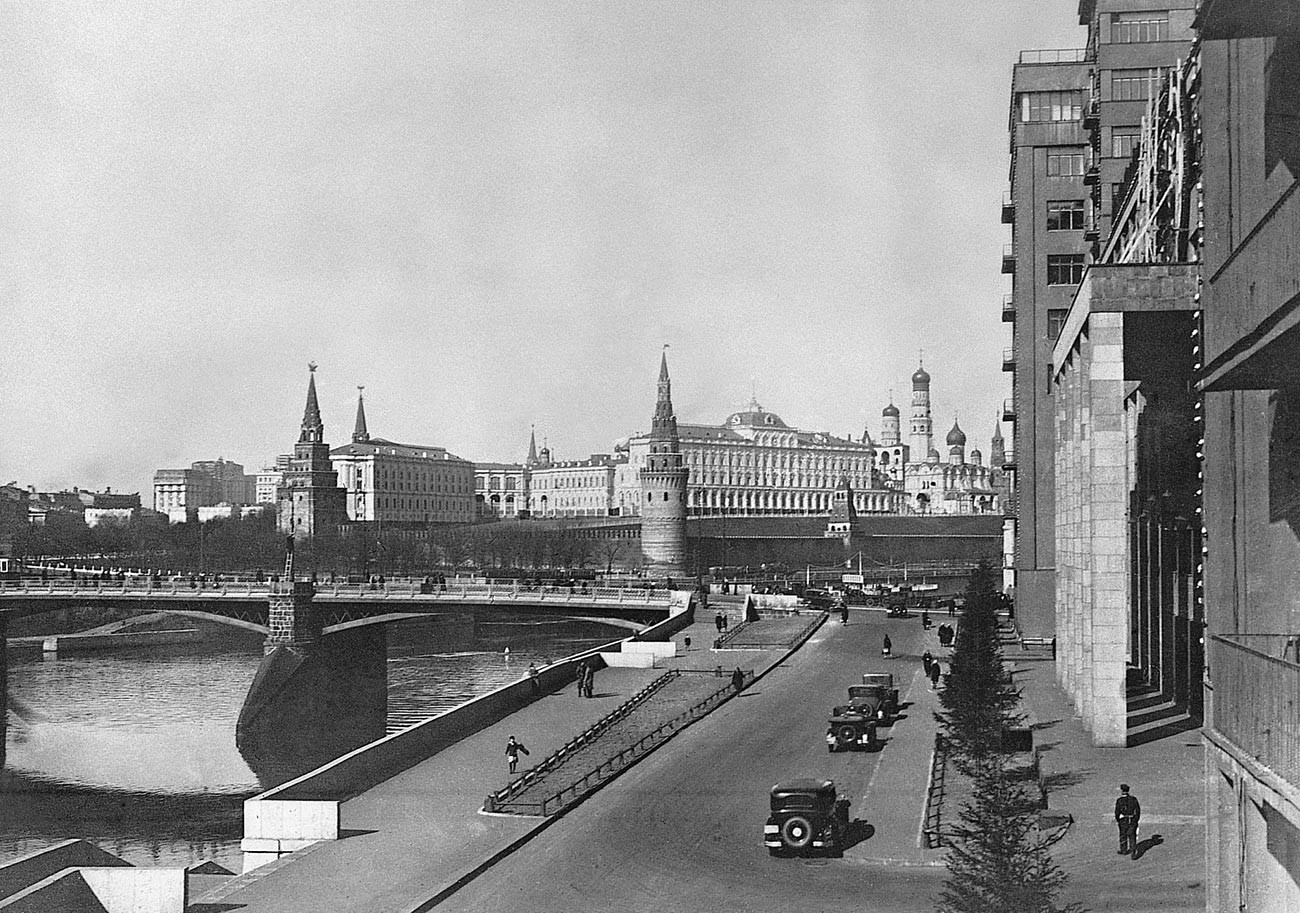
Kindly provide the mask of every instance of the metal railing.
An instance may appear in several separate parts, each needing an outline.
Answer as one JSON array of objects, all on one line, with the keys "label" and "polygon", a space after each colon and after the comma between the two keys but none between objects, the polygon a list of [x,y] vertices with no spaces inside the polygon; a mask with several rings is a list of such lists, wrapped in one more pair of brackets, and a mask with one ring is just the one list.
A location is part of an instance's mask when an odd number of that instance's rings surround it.
[{"label": "metal railing", "polygon": [[[376,583],[315,583],[315,595],[326,597],[353,598],[364,601],[402,600],[455,602],[470,599],[588,604],[667,606],[673,598],[670,591],[627,588],[530,586],[515,584],[427,584],[411,581]],[[83,579],[53,578],[46,580],[26,579],[0,582],[0,596],[58,596],[211,598],[216,597],[261,597],[293,593],[293,584],[288,581],[215,581],[184,577],[163,578],[129,577],[121,580],[97,577]]]},{"label": "metal railing", "polygon": [[[484,803],[484,811],[547,816],[555,814],[611,779],[681,729],[703,716],[737,690],[729,682],[712,693],[575,778],[566,786],[533,802],[509,799],[537,780],[541,765],[500,791],[489,796]],[[577,747],[580,739],[585,745],[619,720],[602,721],[545,760],[542,765],[549,764],[548,770],[560,765]],[[650,694],[639,694],[623,706],[629,708],[617,719],[621,719],[636,708],[627,706],[636,701],[639,706]],[[752,682],[754,675],[752,670],[743,671],[746,684]],[[669,672],[646,688],[652,687],[677,673]]]},{"label": "metal railing", "polygon": [[[829,617],[827,612],[817,612],[809,622],[793,633],[785,632],[783,636],[769,635],[764,634],[761,628],[755,629],[755,622],[742,622],[715,641],[715,647],[741,650],[753,649],[788,648],[800,642]],[[742,633],[753,637],[746,636],[739,644],[735,642]]]},{"label": "metal railing", "polygon": [[927,849],[935,849],[945,845],[946,836],[942,832],[942,808],[945,791],[945,779],[947,764],[947,750],[946,741],[941,733],[936,733],[929,777],[924,815],[923,833]]},{"label": "metal railing", "polygon": [[1022,50],[1019,55],[1019,64],[1080,63],[1087,61],[1087,48],[1072,48],[1070,49],[1044,49]]},{"label": "metal railing", "polygon": [[1300,729],[1295,725],[1300,709],[1300,664],[1294,660],[1299,635],[1275,634],[1225,634],[1211,636],[1207,645],[1210,678],[1214,687],[1213,728],[1239,747],[1248,756],[1271,769],[1289,783],[1300,785]]}]

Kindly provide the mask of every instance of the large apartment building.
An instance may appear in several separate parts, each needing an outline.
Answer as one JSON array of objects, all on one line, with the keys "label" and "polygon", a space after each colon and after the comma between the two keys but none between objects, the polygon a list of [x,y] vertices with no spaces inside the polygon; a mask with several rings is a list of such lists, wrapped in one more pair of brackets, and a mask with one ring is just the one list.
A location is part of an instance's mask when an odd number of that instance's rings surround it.
[{"label": "large apartment building", "polygon": [[1089,28],[1086,48],[1022,52],[1013,70],[1010,126],[1011,192],[1003,206],[1003,221],[1012,225],[1012,239],[1003,255],[1003,271],[1012,275],[1012,294],[1003,304],[1003,319],[1013,323],[1012,346],[1004,357],[1003,368],[1013,374],[1013,396],[1005,415],[1014,420],[1015,581],[1018,617],[1026,635],[1045,636],[1055,632],[1056,556],[1055,477],[1055,415],[1052,397],[1052,352],[1088,263],[1099,256],[1152,93],[1190,46],[1194,0],[1079,0],[1079,22]]}]

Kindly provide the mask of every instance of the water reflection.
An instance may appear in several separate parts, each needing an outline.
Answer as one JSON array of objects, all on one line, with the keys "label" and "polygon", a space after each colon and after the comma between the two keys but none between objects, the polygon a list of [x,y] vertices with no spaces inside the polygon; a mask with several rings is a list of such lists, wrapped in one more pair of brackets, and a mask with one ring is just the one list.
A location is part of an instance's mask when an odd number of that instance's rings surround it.
[{"label": "water reflection", "polygon": [[[235,745],[235,723],[262,658],[262,636],[226,626],[200,623],[205,640],[194,644],[43,660],[34,654],[10,654],[9,686],[16,704],[25,708],[23,720],[10,714],[7,766],[0,776],[0,859],[12,858],[68,837],[85,837],[136,864],[187,865],[211,858],[238,871],[243,799],[265,787]],[[532,661],[540,664],[622,636],[624,632],[593,622],[501,613],[481,618],[463,612],[387,626],[387,717],[378,723],[379,731],[395,731],[520,677]],[[273,783],[318,765],[321,758],[259,755],[258,772]]]}]

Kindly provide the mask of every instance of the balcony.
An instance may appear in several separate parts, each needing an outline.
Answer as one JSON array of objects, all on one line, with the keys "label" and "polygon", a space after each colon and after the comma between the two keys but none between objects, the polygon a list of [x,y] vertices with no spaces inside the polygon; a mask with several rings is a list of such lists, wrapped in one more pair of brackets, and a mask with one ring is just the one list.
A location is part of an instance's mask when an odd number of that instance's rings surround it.
[{"label": "balcony", "polygon": [[1100,181],[1100,167],[1098,163],[1094,162],[1085,171],[1082,182],[1086,185],[1099,185]]},{"label": "balcony", "polygon": [[1014,372],[1016,363],[1013,348],[1008,348],[1003,350],[1002,361],[1002,370],[1005,372]]},{"label": "balcony", "polygon": [[1270,768],[1281,778],[1292,784],[1300,784],[1300,729],[1294,726],[1296,709],[1300,704],[1300,668],[1296,652],[1300,636],[1283,634],[1226,634],[1207,637],[1208,658],[1214,689],[1212,728],[1239,748],[1244,755]]},{"label": "balcony", "polygon": [[1001,217],[1002,224],[1014,224],[1016,205],[1014,200],[1010,193],[1004,193],[1002,200]]},{"label": "balcony", "polygon": [[1016,418],[1015,408],[1013,399],[1005,399],[1002,408],[1002,420],[1008,422],[1014,422]]},{"label": "balcony", "polygon": [[1046,49],[1024,50],[1020,52],[1018,63],[1023,64],[1041,64],[1082,63],[1087,61],[1087,48],[1072,48],[1070,49]]},{"label": "balcony", "polygon": [[1007,295],[1003,297],[1001,313],[1002,315],[1002,322],[1007,323],[1013,323],[1015,320],[1015,309],[1013,295]]},{"label": "balcony", "polygon": [[1014,274],[1016,267],[1016,256],[1014,244],[1008,244],[1004,246],[1002,258],[1002,265],[1001,272],[1004,274]]}]

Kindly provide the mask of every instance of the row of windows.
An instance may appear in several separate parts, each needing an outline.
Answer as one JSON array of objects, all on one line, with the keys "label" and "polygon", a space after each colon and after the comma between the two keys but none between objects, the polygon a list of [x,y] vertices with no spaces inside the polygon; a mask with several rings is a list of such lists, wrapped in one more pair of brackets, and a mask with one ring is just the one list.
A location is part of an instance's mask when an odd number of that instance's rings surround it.
[{"label": "row of windows", "polygon": [[1137,68],[1135,69],[1116,69],[1111,71],[1111,101],[1145,100],[1155,94],[1165,71],[1161,68]]},{"label": "row of windows", "polygon": [[1084,226],[1084,200],[1059,200],[1047,202],[1047,231],[1065,231],[1082,230]]},{"label": "row of windows", "polygon": [[1169,40],[1169,12],[1152,10],[1112,14],[1111,23],[1111,43],[1140,43]]},{"label": "row of windows", "polygon": [[1085,256],[1081,254],[1048,254],[1047,259],[1047,285],[1076,285],[1081,282],[1085,263]]},{"label": "row of windows", "polygon": [[1066,150],[1058,151],[1049,151],[1047,155],[1047,176],[1052,177],[1082,177],[1084,173],[1084,154],[1082,149],[1071,148]]},{"label": "row of windows", "polygon": [[1083,90],[1070,90],[1068,91],[1033,92],[1020,93],[1020,119],[1021,123],[1075,121],[1081,120],[1084,98]]}]

